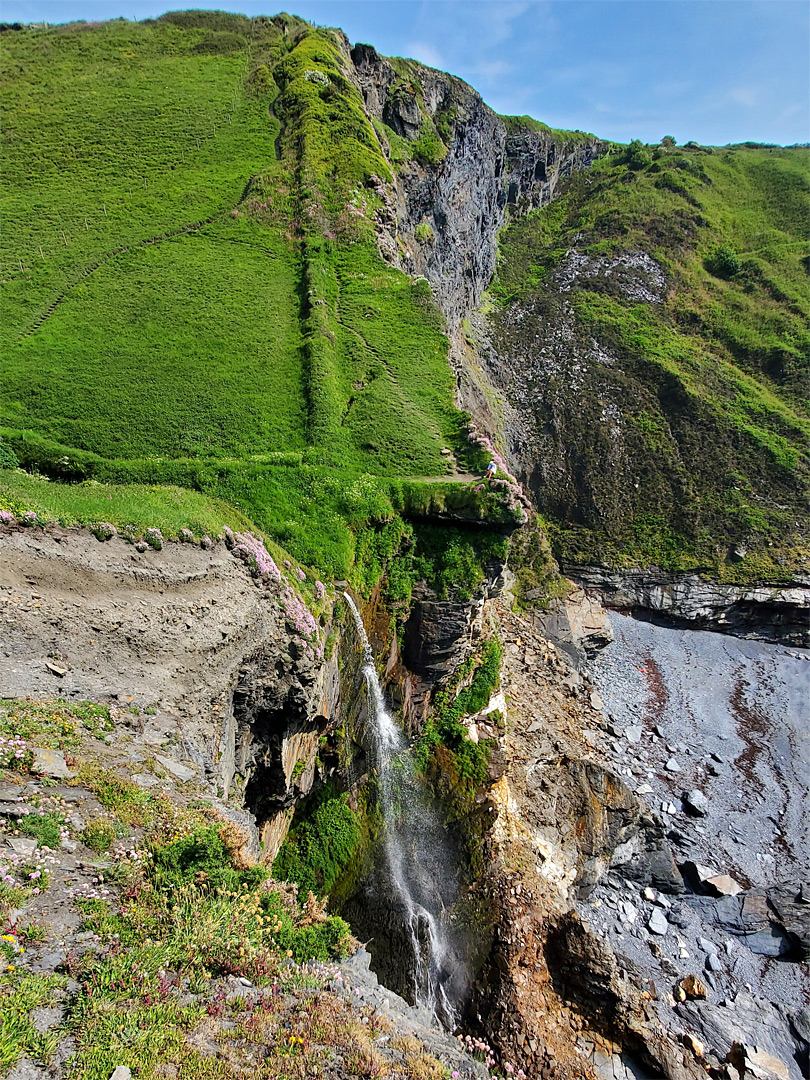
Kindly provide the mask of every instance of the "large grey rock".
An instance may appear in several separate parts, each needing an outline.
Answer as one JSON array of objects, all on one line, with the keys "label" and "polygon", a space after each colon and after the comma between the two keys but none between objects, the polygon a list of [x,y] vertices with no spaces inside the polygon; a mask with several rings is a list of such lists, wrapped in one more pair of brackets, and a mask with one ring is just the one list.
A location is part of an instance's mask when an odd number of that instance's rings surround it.
[{"label": "large grey rock", "polygon": [[653,933],[660,936],[666,935],[669,929],[669,922],[661,909],[655,908],[651,915],[647,925],[649,930]]},{"label": "large grey rock", "polygon": [[180,781],[186,782],[195,778],[197,774],[195,770],[171,758],[159,754],[155,754],[155,759],[169,772]]},{"label": "large grey rock", "polygon": [[159,779],[150,773],[136,773],[131,775],[131,781],[140,787],[145,788],[153,787],[159,785]]},{"label": "large grey rock", "polygon": [[804,960],[810,959],[810,906],[804,899],[806,886],[795,884],[781,884],[768,889],[767,896],[769,902],[780,922],[794,943],[799,957]]},{"label": "large grey rock", "polygon": [[727,933],[738,939],[749,949],[757,955],[775,957],[789,955],[794,947],[785,929],[770,906],[764,894],[753,890],[734,896],[723,896],[715,900],[708,898],[693,898],[692,902],[708,925],[714,924]]},{"label": "large grey rock", "polygon": [[[588,166],[608,146],[593,139],[564,143],[541,131],[507,130],[503,120],[488,109],[475,91],[454,81],[451,92],[448,76],[424,67],[420,71],[421,96],[429,110],[453,98],[451,149],[438,169],[414,165],[400,177],[396,212],[383,213],[378,243],[386,258],[414,275],[423,275],[430,283],[435,298],[452,327],[475,308],[493,276],[497,255],[497,235],[509,211],[527,211],[547,204],[563,177]],[[421,121],[415,96],[406,90],[391,63],[368,46],[357,44],[352,50],[353,74],[361,90],[368,113],[406,138],[416,139]],[[414,230],[427,219],[434,233],[430,244],[414,242]]]},{"label": "large grey rock", "polygon": [[35,748],[33,752],[33,761],[31,767],[31,771],[37,774],[58,779],[67,779],[72,775],[66,763],[64,755],[61,751],[41,748]]},{"label": "large grey rock", "polygon": [[[722,1061],[727,1059],[735,1044],[767,1053],[788,1067],[786,1075],[792,1080],[802,1080],[802,1070],[795,1060],[795,1044],[786,1022],[776,1007],[766,999],[742,990],[734,996],[717,1003],[687,1001],[677,1006],[677,1015],[684,1025],[704,1043],[706,1050]],[[755,1074],[745,1073],[746,1080]]]},{"label": "large grey rock", "polygon": [[689,883],[692,888],[699,892],[704,891],[705,882],[718,875],[718,871],[714,868],[691,860],[688,860],[680,864],[680,869],[684,877]]},{"label": "large grey rock", "polygon": [[709,809],[709,801],[703,792],[698,789],[694,789],[683,794],[683,802],[688,812],[696,816],[707,816]]},{"label": "large grey rock", "polygon": [[8,840],[9,845],[15,853],[25,858],[32,857],[37,848],[37,843],[36,839],[25,837],[13,837]]},{"label": "large grey rock", "polygon": [[48,1073],[43,1069],[36,1065],[31,1060],[24,1056],[19,1058],[15,1064],[6,1075],[5,1080],[48,1080]]},{"label": "large grey rock", "polygon": [[742,892],[742,886],[728,874],[719,874],[706,879],[703,886],[710,895],[721,896],[735,896]]},{"label": "large grey rock", "polygon": [[791,1018],[791,1022],[797,1034],[810,1046],[810,1006],[805,1006],[803,1009]]},{"label": "large grey rock", "polygon": [[729,1054],[729,1059],[746,1078],[750,1077],[754,1080],[790,1080],[790,1071],[788,1065],[775,1055],[755,1045],[736,1043]]}]

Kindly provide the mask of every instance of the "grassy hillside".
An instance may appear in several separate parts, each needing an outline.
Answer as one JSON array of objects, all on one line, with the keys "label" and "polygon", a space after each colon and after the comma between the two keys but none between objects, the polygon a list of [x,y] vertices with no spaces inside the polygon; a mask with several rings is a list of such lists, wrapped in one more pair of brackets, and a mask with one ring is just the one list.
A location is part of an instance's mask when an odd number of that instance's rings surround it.
[{"label": "grassy hillside", "polygon": [[[385,266],[374,247],[374,215],[389,199],[390,170],[356,89],[343,75],[340,38],[288,16],[252,19],[219,13],[183,12],[138,24],[120,21],[8,31],[3,36],[5,126],[4,349],[0,384],[2,436],[24,465],[61,480],[184,485],[228,501],[304,559],[342,577],[353,562],[356,526],[393,513],[389,481],[397,477],[442,477],[470,465],[441,323],[427,286]],[[23,487],[6,482],[7,499],[23,500]],[[413,501],[413,488],[392,498],[398,507]]]},{"label": "grassy hillside", "polygon": [[[717,149],[629,146],[599,161],[588,176],[573,177],[561,199],[504,231],[497,282],[493,286],[494,321],[504,355],[519,355],[538,328],[530,320],[521,331],[514,313],[532,311],[547,335],[565,322],[577,361],[576,390],[547,372],[538,386],[533,424],[553,434],[546,443],[550,466],[535,486],[539,503],[553,530],[558,555],[573,561],[662,563],[674,568],[701,567],[731,578],[784,577],[807,566],[810,531],[808,512],[810,424],[810,149],[743,146]],[[667,279],[659,303],[633,292],[633,268],[616,276],[616,260],[640,252],[654,257]],[[573,251],[583,268],[563,291],[560,272],[571,264]],[[744,561],[728,562],[730,546],[748,549]]]},{"label": "grassy hillside", "polygon": [[[104,483],[114,504],[121,485],[193,489],[215,509],[222,502],[322,572],[346,577],[359,553],[357,533],[398,513],[450,512],[495,525],[515,520],[494,495],[436,481],[480,468],[483,459],[464,436],[465,416],[455,409],[447,340],[427,283],[390,269],[376,253],[377,221],[394,213],[393,172],[411,161],[438,167],[454,129],[453,105],[432,117],[417,91],[422,124],[415,142],[374,127],[347,72],[344,38],[289,16],[251,18],[215,12],[179,12],[155,20],[25,28],[3,32],[4,155],[0,436],[25,467],[61,483]],[[525,376],[561,321],[573,325],[584,381],[577,397],[565,379],[537,376],[529,394],[543,450],[533,485],[562,557],[574,560],[647,561],[728,571],[723,554],[731,543],[765,555],[729,572],[746,575],[791,573],[807,550],[808,412],[808,150],[744,147],[715,150],[632,145],[602,159],[548,207],[509,226],[502,238],[494,327],[501,355]],[[667,276],[663,303],[634,301],[599,264],[639,250],[655,257]],[[72,505],[70,520],[86,520],[97,498],[38,486],[35,510],[42,516]],[[7,508],[23,508],[35,489],[7,472],[0,496]],[[574,247],[592,268],[562,291],[557,273]],[[392,95],[421,86],[414,61],[396,60]],[[586,358],[593,341],[616,361],[604,366]],[[546,128],[526,117],[511,117],[508,129]]]}]

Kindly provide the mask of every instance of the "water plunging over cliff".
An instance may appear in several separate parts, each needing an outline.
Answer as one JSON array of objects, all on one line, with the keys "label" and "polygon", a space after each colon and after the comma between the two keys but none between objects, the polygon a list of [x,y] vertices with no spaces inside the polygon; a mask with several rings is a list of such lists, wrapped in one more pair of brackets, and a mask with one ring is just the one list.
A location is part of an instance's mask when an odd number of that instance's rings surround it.
[{"label": "water plunging over cliff", "polygon": [[448,934],[447,907],[455,898],[454,858],[443,827],[435,814],[417,777],[405,737],[388,710],[376,671],[373,656],[360,615],[350,596],[344,594],[352,612],[363,651],[362,670],[367,686],[377,781],[378,804],[384,821],[384,845],[391,898],[400,912],[411,954],[411,970],[404,981],[414,1002],[427,1009],[451,1029],[457,1018],[457,999],[454,987],[463,969]]}]

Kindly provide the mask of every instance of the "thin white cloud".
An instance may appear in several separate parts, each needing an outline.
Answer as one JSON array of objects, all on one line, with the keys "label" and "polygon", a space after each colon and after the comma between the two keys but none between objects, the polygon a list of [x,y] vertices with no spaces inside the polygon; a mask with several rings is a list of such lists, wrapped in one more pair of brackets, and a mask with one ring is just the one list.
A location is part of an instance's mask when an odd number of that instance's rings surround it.
[{"label": "thin white cloud", "polygon": [[468,69],[468,74],[479,76],[485,79],[490,79],[502,77],[510,74],[515,71],[514,65],[506,61],[500,60],[486,61],[488,60],[481,60]]},{"label": "thin white cloud", "polygon": [[411,57],[428,66],[446,71],[447,65],[441,54],[434,46],[429,43],[420,41],[412,41],[407,44],[406,55]]},{"label": "thin white cloud", "polygon": [[551,5],[543,4],[531,4],[527,2],[496,2],[487,6],[486,24],[489,38],[492,43],[501,43],[509,39],[514,31],[513,23],[531,9],[542,9]]},{"label": "thin white cloud", "polygon": [[759,94],[757,87],[746,86],[742,86],[731,89],[727,96],[727,100],[732,103],[749,107],[754,107],[758,104]]}]

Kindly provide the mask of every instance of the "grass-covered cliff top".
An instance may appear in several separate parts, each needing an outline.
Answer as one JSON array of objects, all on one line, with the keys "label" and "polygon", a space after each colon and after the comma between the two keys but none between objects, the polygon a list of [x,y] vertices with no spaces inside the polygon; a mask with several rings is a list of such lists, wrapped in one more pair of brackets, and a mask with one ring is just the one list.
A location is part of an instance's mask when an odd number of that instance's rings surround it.
[{"label": "grass-covered cliff top", "polygon": [[[86,524],[96,511],[100,491],[77,486],[90,481],[103,485],[108,519],[121,526],[137,501],[146,527],[155,486],[194,493],[206,521],[232,512],[326,575],[347,577],[360,553],[358,534],[397,515],[444,517],[503,527],[522,517],[498,491],[475,492],[469,479],[487,460],[465,435],[467,417],[456,409],[445,327],[425,280],[411,278],[383,262],[375,245],[382,223],[395,232],[395,174],[406,164],[439,170],[453,140],[467,85],[408,60],[392,59],[389,95],[414,122],[408,139],[370,118],[355,82],[345,37],[287,15],[258,18],[191,10],[151,20],[22,27],[3,31],[4,160],[0,398],[0,467],[15,463],[51,478],[48,486],[4,469],[0,507]],[[740,146],[714,151],[633,145],[601,159],[590,175],[573,178],[562,198],[505,231],[494,295],[503,312],[534,297],[551,313],[561,306],[557,269],[573,246],[593,261],[645,250],[661,264],[668,281],[661,304],[630,303],[603,272],[575,282],[569,298],[578,337],[617,354],[621,379],[611,389],[627,416],[621,462],[611,460],[599,419],[605,400],[605,378],[594,376],[559,431],[567,464],[536,491],[563,558],[711,566],[723,546],[780,547],[788,566],[797,566],[806,521],[808,312],[807,150]],[[581,132],[554,131],[528,117],[504,117],[509,136],[547,131],[562,146],[593,138]],[[436,79],[446,82],[444,104],[433,112],[426,103]],[[778,561],[768,557],[748,573],[773,573]],[[533,396],[547,405],[554,396],[538,386]],[[174,495],[159,494],[156,512]]]},{"label": "grass-covered cliff top", "polygon": [[[554,533],[557,554],[574,562],[656,563],[675,568],[699,567],[732,579],[784,578],[807,569],[810,546],[810,408],[810,148],[747,145],[712,148],[632,145],[601,158],[589,173],[573,177],[555,203],[511,225],[503,234],[498,276],[492,291],[504,354],[521,355],[525,347],[514,313],[532,310],[550,338],[563,321],[568,326],[570,347],[547,346],[577,386],[552,376],[547,358],[537,424],[551,424],[557,443],[547,452],[560,469],[546,471],[535,492]],[[663,275],[657,285],[654,266],[636,258],[642,253],[652,257]],[[526,322],[524,336],[535,334],[535,323]],[[576,362],[568,369],[567,349]],[[737,561],[726,556],[737,546]]]},{"label": "grass-covered cliff top", "polygon": [[[437,501],[429,489],[415,496],[417,478],[446,481],[482,465],[462,432],[467,419],[455,407],[447,341],[428,286],[386,266],[375,249],[375,218],[389,206],[391,169],[346,68],[343,37],[289,16],[251,18],[215,12],[179,12],[137,24],[122,20],[9,30],[3,34],[4,133],[3,356],[0,390],[0,434],[23,466],[63,482],[102,481],[116,504],[119,484],[176,485],[225,501],[303,560],[342,577],[354,560],[356,528],[412,506],[417,512]],[[444,491],[443,500],[464,508],[461,516],[501,524],[511,516],[497,495],[487,500],[459,481],[460,492]],[[19,509],[31,487],[7,474],[2,488],[5,505]],[[82,497],[60,492],[37,490],[45,512],[68,502],[81,511]],[[406,495],[391,496],[391,482],[410,477]]]}]

